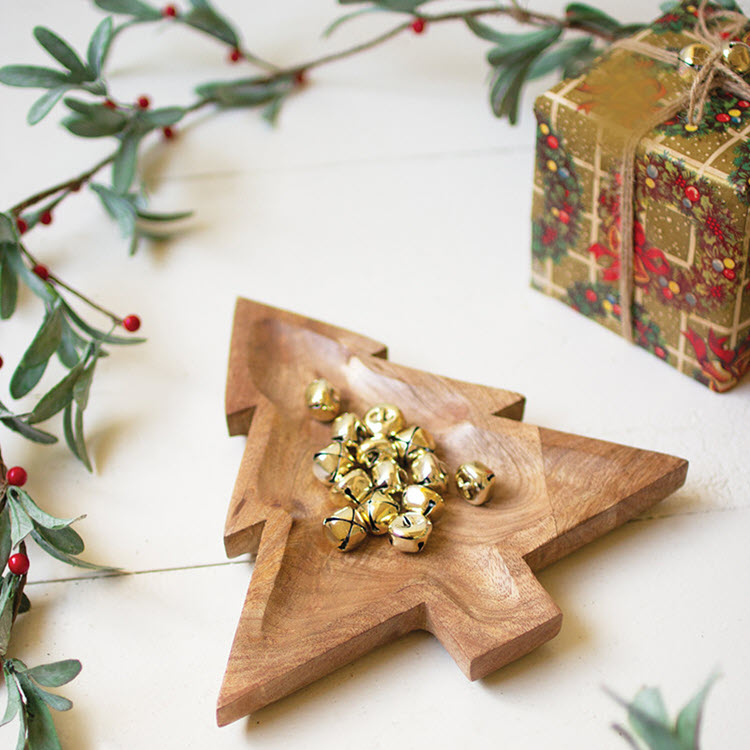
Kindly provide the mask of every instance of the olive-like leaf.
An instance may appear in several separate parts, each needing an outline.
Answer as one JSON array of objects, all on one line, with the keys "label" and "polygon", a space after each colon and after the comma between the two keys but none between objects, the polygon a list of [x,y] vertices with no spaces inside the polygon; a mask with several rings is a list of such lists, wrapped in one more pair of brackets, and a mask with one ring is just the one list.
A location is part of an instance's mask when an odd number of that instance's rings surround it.
[{"label": "olive-like leaf", "polygon": [[0,573],[9,558],[12,547],[11,540],[11,529],[10,512],[7,502],[0,513]]},{"label": "olive-like leaf", "polygon": [[191,217],[194,212],[192,211],[188,211],[168,213],[160,213],[138,210],[137,213],[138,218],[151,222],[171,222],[180,220]]},{"label": "olive-like leaf", "polygon": [[0,252],[4,255],[6,260],[11,266],[20,280],[38,297],[44,301],[47,305],[52,306],[56,304],[60,299],[58,294],[54,288],[47,282],[43,280],[31,271],[24,261],[20,251],[19,245],[15,242],[0,242]]},{"label": "olive-like leaf", "polygon": [[31,609],[31,603],[28,597],[25,592],[21,592],[21,596],[20,601],[17,612],[19,614],[23,614],[27,612]]},{"label": "olive-like leaf", "polygon": [[7,319],[11,317],[15,311],[17,302],[18,284],[18,280],[17,275],[4,254],[0,254],[0,319]]},{"label": "olive-like leaf", "polygon": [[8,504],[10,510],[11,530],[11,543],[12,547],[16,546],[29,534],[33,532],[34,526],[32,521],[17,501],[9,501]]},{"label": "olive-like leaf", "polygon": [[178,106],[158,108],[145,112],[140,115],[141,120],[151,126],[156,127],[164,127],[173,125],[180,121],[186,114],[186,109]]},{"label": "olive-like leaf", "polygon": [[718,678],[718,674],[713,673],[697,693],[681,710],[676,721],[676,734],[685,746],[691,750],[697,750],[698,746],[699,734],[704,705],[709,691]]},{"label": "olive-like leaf", "polygon": [[44,67],[29,65],[10,65],[0,68],[0,82],[9,86],[35,88],[54,88],[71,83],[71,77],[59,71]]},{"label": "olive-like leaf", "polygon": [[73,702],[62,696],[37,688],[36,692],[49,707],[50,708],[56,711],[65,711],[70,710],[73,706]]},{"label": "olive-like leaf", "polygon": [[107,187],[93,182],[90,187],[99,197],[106,211],[117,223],[123,236],[127,237],[132,235],[135,228],[135,208],[130,200]]},{"label": "olive-like leaf", "polygon": [[15,416],[9,417],[0,416],[0,422],[7,428],[19,434],[30,441],[42,444],[53,444],[59,441],[57,437],[39,429],[30,426],[20,418]]},{"label": "olive-like leaf", "polygon": [[228,107],[251,107],[265,104],[286,93],[291,89],[291,82],[284,79],[270,82],[257,78],[251,78],[225,82],[215,82],[204,84],[196,88],[196,92],[204,98],[215,102],[221,106]]},{"label": "olive-like leaf", "polygon": [[101,72],[104,63],[109,50],[113,35],[113,23],[111,17],[107,17],[99,23],[90,40],[87,51],[87,58],[88,64],[92,71],[98,76]]},{"label": "olive-like leaf", "polygon": [[79,534],[71,527],[67,527],[60,529],[48,529],[35,523],[35,532],[43,538],[53,547],[61,552],[72,555],[79,555],[84,551],[85,547],[83,540]]},{"label": "olive-like leaf", "polygon": [[75,115],[70,115],[63,119],[62,123],[65,128],[75,135],[86,138],[98,138],[116,135],[122,131],[128,123],[128,118],[123,113],[100,106],[83,116]]},{"label": "olive-like leaf", "polygon": [[[135,176],[137,160],[137,151],[141,139],[141,135],[135,132],[130,132],[123,136],[112,166],[112,181],[114,192],[120,195],[125,195],[129,190]],[[133,211],[130,215],[134,215]]]},{"label": "olive-like leaf", "polygon": [[[88,334],[99,342],[120,345],[132,345],[142,343],[147,339],[138,337],[123,337],[104,332],[88,324],[63,300],[63,308],[68,319],[81,330]],[[103,357],[103,352],[98,355]]]},{"label": "olive-like leaf", "polygon": [[74,386],[84,367],[84,360],[83,359],[41,398],[32,411],[27,420],[30,425],[45,421],[64,409],[73,399]]},{"label": "olive-like leaf", "polygon": [[36,335],[22,357],[11,379],[10,388],[11,395],[15,398],[20,398],[28,393],[40,380],[46,368],[47,362],[58,347],[62,336],[62,310],[58,303],[46,316]]},{"label": "olive-like leaf", "polygon": [[18,577],[12,575],[8,578],[3,580],[3,585],[0,591],[0,658],[6,654],[12,628],[14,600],[19,581]]},{"label": "olive-like leaf", "polygon": [[26,701],[26,712],[28,724],[27,734],[28,740],[28,747],[40,750],[62,750],[60,742],[49,709],[30,681],[23,675],[19,675],[19,682],[23,688]]},{"label": "olive-like leaf", "polygon": [[544,76],[559,68],[564,69],[574,58],[578,58],[585,54],[588,58],[592,45],[592,37],[584,37],[563,42],[547,50],[535,60],[528,72],[527,80],[533,80]]},{"label": "olive-like leaf", "polygon": [[63,321],[61,342],[57,350],[57,355],[61,362],[66,368],[71,369],[76,366],[80,358],[80,353],[83,349],[86,343],[72,328],[65,317]]},{"label": "olive-like leaf", "polygon": [[75,382],[73,389],[73,397],[79,409],[83,411],[87,406],[97,358],[95,357],[91,363],[80,373]]},{"label": "olive-like leaf", "polygon": [[27,115],[27,121],[29,125],[34,125],[41,121],[51,110],[55,105],[63,96],[69,88],[68,86],[62,86],[48,90],[34,102]]},{"label": "olive-like leaf", "polygon": [[506,35],[506,39],[488,53],[487,58],[491,65],[498,67],[524,63],[537,56],[557,40],[563,31],[561,26],[550,26],[539,30],[522,34]]},{"label": "olive-like leaf", "polygon": [[39,43],[51,56],[69,70],[76,81],[92,80],[91,73],[68,43],[54,32],[47,28],[42,26],[36,26],[33,31],[34,36]]},{"label": "olive-like leaf", "polygon": [[35,542],[52,557],[72,566],[76,567],[104,572],[116,572],[117,568],[106,566],[102,566],[79,559],[79,558],[61,551],[53,546],[35,530],[30,534]]},{"label": "olive-like leaf", "polygon": [[37,683],[45,687],[59,687],[72,681],[81,671],[82,667],[80,661],[73,659],[68,659],[31,668],[25,674]]},{"label": "olive-like leaf", "polygon": [[57,518],[51,515],[39,508],[30,496],[23,490],[19,488],[13,488],[12,496],[16,501],[20,503],[24,510],[34,523],[35,528],[38,524],[45,528],[54,530],[66,528],[76,521],[81,520],[85,516],[80,516],[76,518],[66,519]]},{"label": "olive-like leaf", "polygon": [[15,678],[7,668],[3,669],[7,694],[7,702],[5,712],[0,722],[0,727],[5,725],[12,721],[22,708],[21,694]]},{"label": "olive-like leaf", "polygon": [[162,17],[161,11],[138,0],[94,0],[95,4],[100,8],[106,11],[118,14],[132,15],[137,19],[142,21],[155,20],[160,20]]},{"label": "olive-like leaf", "polygon": [[180,20],[187,24],[212,36],[234,47],[239,46],[239,40],[237,34],[230,24],[210,7],[206,3],[200,7],[194,7],[185,14],[180,15]]}]

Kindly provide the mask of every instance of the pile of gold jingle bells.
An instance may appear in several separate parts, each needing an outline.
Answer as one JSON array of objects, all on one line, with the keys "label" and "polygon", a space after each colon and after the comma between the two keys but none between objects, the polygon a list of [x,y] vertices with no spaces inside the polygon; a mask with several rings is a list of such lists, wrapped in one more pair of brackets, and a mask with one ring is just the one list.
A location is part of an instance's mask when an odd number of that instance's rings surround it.
[{"label": "pile of gold jingle bells", "polygon": [[[341,401],[338,391],[330,382],[321,378],[310,383],[305,390],[305,401],[309,414],[320,422],[332,422],[332,442],[313,456],[313,475],[347,504],[326,517],[323,522],[324,535],[340,551],[352,550],[364,541],[368,535],[388,535],[391,546],[402,552],[421,552],[430,536],[433,523],[443,514],[445,503],[442,495],[448,487],[448,470],[437,455],[434,438],[421,426],[408,426],[400,409],[395,405],[383,403],[374,406],[361,418],[350,412],[340,414]],[[482,505],[490,499],[495,483],[495,472],[480,462],[474,461],[460,465],[455,475],[456,484],[463,499],[473,505]]]}]

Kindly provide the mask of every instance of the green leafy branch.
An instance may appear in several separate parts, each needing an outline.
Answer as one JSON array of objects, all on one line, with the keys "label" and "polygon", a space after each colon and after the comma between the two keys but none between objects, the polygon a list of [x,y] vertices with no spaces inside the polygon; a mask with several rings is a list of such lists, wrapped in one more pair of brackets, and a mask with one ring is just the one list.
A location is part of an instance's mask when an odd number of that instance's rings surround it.
[{"label": "green leafy branch", "polygon": [[670,720],[660,690],[654,687],[645,687],[640,690],[632,701],[628,702],[608,690],[608,694],[627,710],[627,719],[631,731],[619,724],[614,724],[613,729],[635,750],[641,750],[645,747],[651,750],[699,750],[699,736],[705,702],[711,688],[718,677],[714,673],[695,695],[680,711],[674,721]]}]

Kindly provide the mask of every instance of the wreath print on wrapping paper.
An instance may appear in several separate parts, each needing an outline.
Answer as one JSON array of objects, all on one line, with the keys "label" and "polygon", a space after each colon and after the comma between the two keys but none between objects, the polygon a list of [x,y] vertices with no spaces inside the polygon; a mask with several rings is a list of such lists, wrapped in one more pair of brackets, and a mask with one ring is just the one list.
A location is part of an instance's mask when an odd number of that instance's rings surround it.
[{"label": "wreath print on wrapping paper", "polygon": [[542,214],[532,225],[532,254],[539,260],[551,259],[558,264],[577,240],[580,230],[580,217],[582,209],[582,188],[572,159],[563,146],[562,137],[552,131],[549,122],[544,116],[537,112],[538,122],[536,152],[537,169],[543,176],[544,205]]}]

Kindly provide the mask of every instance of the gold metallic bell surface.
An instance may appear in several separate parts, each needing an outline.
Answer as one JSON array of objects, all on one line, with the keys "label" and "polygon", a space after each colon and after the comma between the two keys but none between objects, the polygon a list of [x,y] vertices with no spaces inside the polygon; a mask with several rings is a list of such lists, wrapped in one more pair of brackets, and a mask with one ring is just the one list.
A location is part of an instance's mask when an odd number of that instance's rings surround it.
[{"label": "gold metallic bell surface", "polygon": [[393,441],[399,452],[399,456],[403,459],[408,462],[415,458],[420,454],[426,451],[435,451],[435,442],[432,436],[425,430],[418,426],[411,426],[400,431],[393,436]]},{"label": "gold metallic bell surface", "polygon": [[372,466],[370,470],[373,486],[377,489],[381,489],[393,492],[400,492],[404,487],[408,480],[406,471],[400,466],[395,458],[389,457],[384,457]]},{"label": "gold metallic bell surface", "polygon": [[321,450],[315,453],[313,457],[313,472],[316,478],[320,481],[327,484],[331,484],[337,481],[346,474],[353,468],[353,463],[345,446],[342,443],[334,442]]},{"label": "gold metallic bell surface", "polygon": [[332,440],[347,442],[358,443],[369,435],[369,432],[364,424],[356,414],[350,412],[346,412],[336,417],[332,424]]},{"label": "gold metallic bell surface", "polygon": [[434,522],[443,514],[445,507],[445,502],[441,495],[428,487],[420,485],[410,485],[403,491],[402,500],[402,505],[404,512],[416,512],[420,513]]},{"label": "gold metallic bell surface", "polygon": [[400,512],[400,503],[391,495],[383,491],[377,490],[370,495],[360,508],[360,511],[366,522],[370,532],[376,535],[381,535],[387,533],[390,524]]},{"label": "gold metallic bell surface", "polygon": [[349,551],[363,542],[367,537],[368,533],[365,521],[357,509],[347,506],[334,512],[324,519],[323,524],[324,533],[329,542],[342,551]]},{"label": "gold metallic bell surface", "polygon": [[490,500],[495,484],[495,473],[483,463],[475,461],[463,464],[458,469],[455,477],[459,492],[464,500],[473,505],[481,505]]},{"label": "gold metallic bell surface", "polygon": [[376,463],[381,460],[388,457],[396,459],[398,455],[396,447],[389,439],[383,436],[366,438],[357,448],[356,459],[359,464],[369,469]]},{"label": "gold metallic bell surface", "polygon": [[680,63],[694,69],[698,69],[704,64],[711,54],[711,49],[706,44],[700,43],[692,43],[682,48],[678,56]]},{"label": "gold metallic bell surface", "polygon": [[402,552],[414,553],[423,550],[432,530],[432,524],[430,520],[420,513],[412,512],[406,512],[397,516],[391,522],[388,529],[390,544],[396,549]]},{"label": "gold metallic bell surface", "polygon": [[349,504],[353,506],[359,505],[372,492],[373,486],[370,477],[364,469],[356,468],[339,478],[335,483],[333,489],[334,493],[343,494]]},{"label": "gold metallic bell surface", "polygon": [[338,391],[330,382],[322,378],[313,381],[305,388],[305,400],[309,414],[320,422],[328,422],[334,419],[338,415],[340,408],[340,396]]},{"label": "gold metallic bell surface", "polygon": [[405,427],[405,419],[400,409],[396,405],[384,403],[373,407],[365,414],[364,419],[365,424],[370,431],[374,436],[389,435],[396,433]]},{"label": "gold metallic bell surface", "polygon": [[722,54],[727,65],[737,74],[743,75],[750,71],[750,46],[742,42],[730,42],[724,45]]},{"label": "gold metallic bell surface", "polygon": [[448,478],[447,468],[444,463],[432,452],[425,452],[417,457],[411,464],[410,469],[412,483],[429,487],[437,492],[441,492],[447,490]]}]

